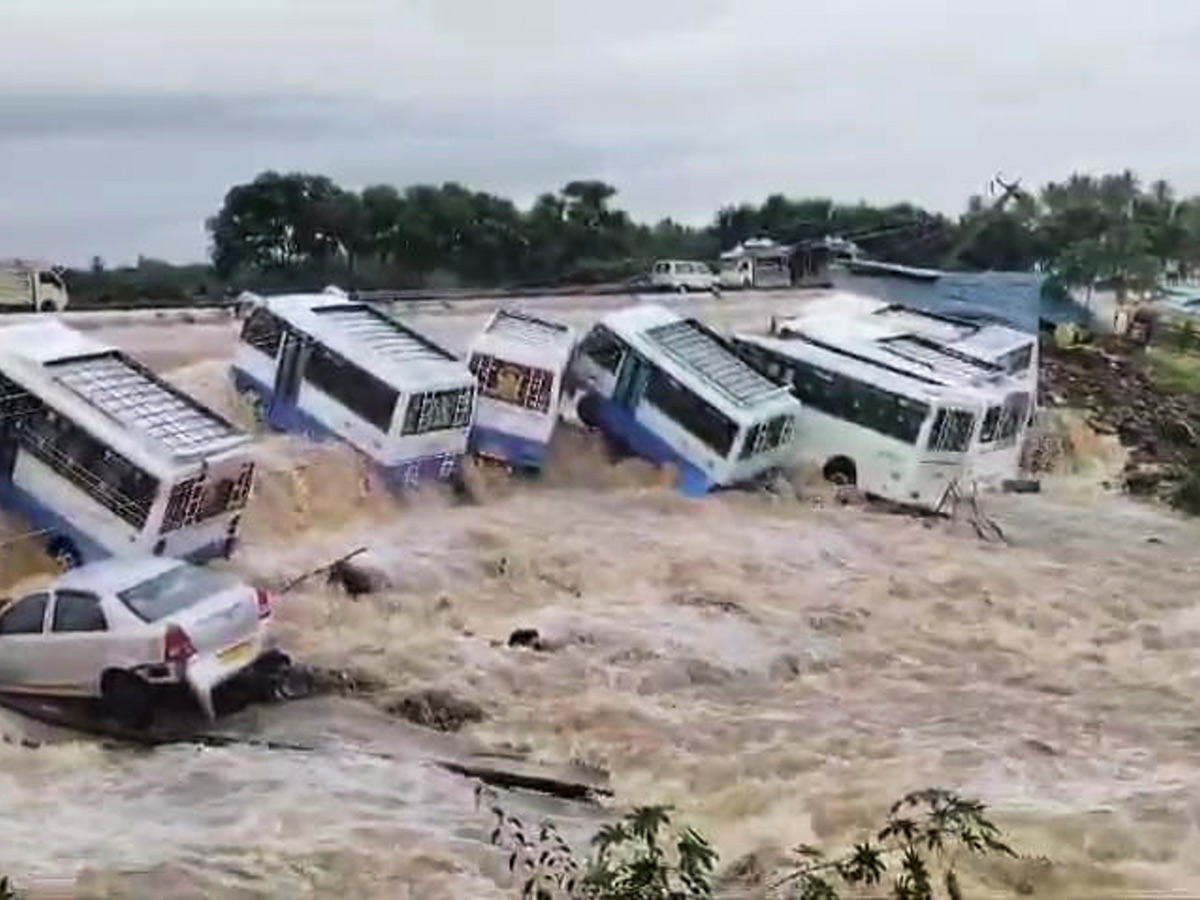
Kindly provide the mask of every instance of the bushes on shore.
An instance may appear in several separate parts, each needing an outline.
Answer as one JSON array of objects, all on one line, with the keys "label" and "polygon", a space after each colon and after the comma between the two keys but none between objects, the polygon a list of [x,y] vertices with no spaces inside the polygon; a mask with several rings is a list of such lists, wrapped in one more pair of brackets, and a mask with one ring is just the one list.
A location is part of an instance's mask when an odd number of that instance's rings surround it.
[{"label": "bushes on shore", "polygon": [[[592,839],[590,855],[580,858],[550,823],[533,828],[494,805],[491,842],[508,853],[508,867],[524,900],[708,900],[725,887],[715,875],[718,853],[701,834],[690,828],[675,828],[669,807],[639,807],[616,822],[602,827]],[[768,896],[796,900],[838,900],[843,890],[872,889],[897,900],[960,900],[962,895],[956,868],[961,854],[1015,856],[997,826],[988,819],[984,805],[944,790],[932,789],[908,794],[892,806],[882,827],[872,836],[841,853],[830,855],[812,846],[796,848],[794,861],[758,887]]]}]

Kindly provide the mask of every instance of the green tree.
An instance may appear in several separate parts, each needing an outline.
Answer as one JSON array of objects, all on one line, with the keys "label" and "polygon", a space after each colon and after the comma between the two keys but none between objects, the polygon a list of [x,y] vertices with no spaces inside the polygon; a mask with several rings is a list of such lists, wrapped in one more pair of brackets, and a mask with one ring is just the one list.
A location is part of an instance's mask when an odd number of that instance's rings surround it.
[{"label": "green tree", "polygon": [[[531,900],[706,900],[714,895],[714,874],[719,855],[706,839],[692,828],[674,828],[669,806],[638,807],[617,822],[603,826],[593,837],[591,856],[580,860],[551,823],[532,829],[494,805],[491,842],[508,853],[508,868],[517,877],[522,897]],[[843,889],[887,889],[892,900],[961,900],[958,869],[962,856],[1016,856],[997,826],[987,817],[984,805],[938,788],[910,793],[892,806],[884,824],[875,834],[846,851],[832,856],[806,845],[796,850],[796,862],[771,881],[767,895],[785,900],[838,900]]]}]

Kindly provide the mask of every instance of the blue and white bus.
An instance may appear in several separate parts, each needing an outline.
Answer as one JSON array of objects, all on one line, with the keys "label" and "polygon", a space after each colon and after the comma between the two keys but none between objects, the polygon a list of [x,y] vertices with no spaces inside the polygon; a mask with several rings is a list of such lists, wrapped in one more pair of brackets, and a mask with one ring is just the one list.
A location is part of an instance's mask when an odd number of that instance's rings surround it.
[{"label": "blue and white bus", "polygon": [[523,312],[501,309],[493,314],[484,329],[471,345],[468,355],[470,368],[477,378],[477,397],[474,423],[470,438],[470,449],[477,455],[502,461],[515,467],[537,470],[543,466],[559,416],[565,376],[576,341],[576,332],[568,326],[545,320]]},{"label": "blue and white bus", "polygon": [[65,568],[116,555],[152,552],[199,561],[232,553],[255,473],[251,436],[115,348],[98,342],[54,320],[0,328],[0,505],[22,515],[44,538],[48,552]]},{"label": "blue and white bus", "polygon": [[333,437],[351,444],[377,465],[391,486],[400,490],[423,482],[452,480],[459,473],[466,449],[475,404],[475,379],[465,363],[445,349],[371,305],[353,301],[333,287],[320,294],[285,295],[252,299],[231,372],[237,389],[261,398],[265,420],[276,429],[303,434],[317,440]]},{"label": "blue and white bus", "polygon": [[727,341],[701,323],[660,306],[647,304],[611,313],[594,326],[578,346],[570,372],[583,389],[577,407],[579,418],[647,459],[677,466],[679,490],[693,496],[754,479],[791,461],[794,426],[801,406],[787,389],[765,378],[734,353]]}]

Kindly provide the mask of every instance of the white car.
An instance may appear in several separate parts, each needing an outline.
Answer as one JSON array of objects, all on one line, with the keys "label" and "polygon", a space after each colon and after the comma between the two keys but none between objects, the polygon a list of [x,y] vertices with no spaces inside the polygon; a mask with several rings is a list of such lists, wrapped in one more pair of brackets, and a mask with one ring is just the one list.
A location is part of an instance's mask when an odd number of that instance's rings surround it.
[{"label": "white car", "polygon": [[0,612],[0,692],[100,699],[105,712],[125,724],[143,728],[151,723],[159,688],[186,685],[208,717],[215,717],[212,694],[217,686],[254,667],[287,666],[287,658],[275,648],[270,634],[271,596],[229,574],[164,557],[114,558],[80,567],[58,578],[52,586],[8,603]]},{"label": "white car", "polygon": [[659,260],[651,267],[650,280],[652,287],[661,290],[669,290],[684,293],[691,291],[712,292],[716,285],[716,279],[710,267],[704,262],[680,260]]}]

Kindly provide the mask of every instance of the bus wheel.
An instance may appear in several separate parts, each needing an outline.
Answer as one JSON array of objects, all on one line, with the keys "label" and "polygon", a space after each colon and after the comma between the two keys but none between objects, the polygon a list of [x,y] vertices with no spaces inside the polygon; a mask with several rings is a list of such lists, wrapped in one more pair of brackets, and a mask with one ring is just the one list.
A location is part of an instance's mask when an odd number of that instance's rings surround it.
[{"label": "bus wheel", "polygon": [[132,673],[121,670],[110,670],[103,675],[101,682],[101,706],[105,714],[123,726],[138,729],[148,728],[154,721],[154,699],[151,686],[143,679]]},{"label": "bus wheel", "polygon": [[601,421],[598,409],[599,403],[598,399],[590,393],[586,393],[579,400],[576,406],[576,415],[582,424],[591,429],[599,428]]},{"label": "bus wheel", "polygon": [[823,477],[831,483],[839,485],[855,485],[857,478],[856,467],[852,459],[842,456],[836,456],[827,461],[823,469]]},{"label": "bus wheel", "polygon": [[47,553],[56,563],[63,572],[81,566],[83,562],[82,555],[73,541],[67,537],[60,535],[51,540],[47,547]]}]

